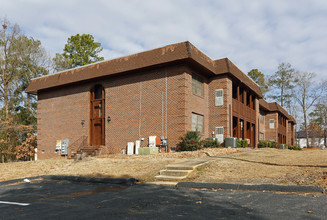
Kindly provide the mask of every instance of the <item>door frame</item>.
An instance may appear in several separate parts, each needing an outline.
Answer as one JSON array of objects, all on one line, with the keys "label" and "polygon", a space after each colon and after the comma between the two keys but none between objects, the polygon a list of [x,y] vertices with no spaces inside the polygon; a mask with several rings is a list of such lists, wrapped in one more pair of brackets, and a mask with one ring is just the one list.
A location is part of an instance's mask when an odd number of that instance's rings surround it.
[{"label": "door frame", "polygon": [[[92,88],[90,92],[90,137],[90,146],[97,146],[104,145],[105,145],[105,91],[103,86],[98,84],[93,87]],[[94,101],[99,102],[99,100],[101,104],[101,108],[102,116],[97,119],[101,119],[101,141],[100,145],[99,144],[95,144],[94,133],[94,124],[95,120],[93,112],[94,110]],[[95,98],[95,93],[96,89],[101,89],[101,98]]]}]

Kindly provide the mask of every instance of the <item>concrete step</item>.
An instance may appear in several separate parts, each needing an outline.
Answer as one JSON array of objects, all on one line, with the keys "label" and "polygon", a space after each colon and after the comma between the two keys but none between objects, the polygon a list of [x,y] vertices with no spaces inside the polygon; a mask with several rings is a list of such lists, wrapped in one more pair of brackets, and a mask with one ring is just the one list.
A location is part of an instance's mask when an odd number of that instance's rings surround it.
[{"label": "concrete step", "polygon": [[160,175],[171,176],[186,176],[191,172],[193,171],[191,170],[161,170],[160,173]]},{"label": "concrete step", "polygon": [[181,176],[183,177],[177,176],[173,176],[161,175],[157,175],[159,176],[155,176],[155,180],[158,181],[165,181],[176,182],[184,179],[185,178],[187,177],[185,176]]},{"label": "concrete step", "polygon": [[158,181],[154,182],[147,182],[147,184],[158,185],[172,186],[176,186],[178,182],[168,181]]},{"label": "concrete step", "polygon": [[188,165],[180,164],[170,164],[172,165],[167,165],[166,168],[168,170],[195,170],[193,169],[197,166]]}]

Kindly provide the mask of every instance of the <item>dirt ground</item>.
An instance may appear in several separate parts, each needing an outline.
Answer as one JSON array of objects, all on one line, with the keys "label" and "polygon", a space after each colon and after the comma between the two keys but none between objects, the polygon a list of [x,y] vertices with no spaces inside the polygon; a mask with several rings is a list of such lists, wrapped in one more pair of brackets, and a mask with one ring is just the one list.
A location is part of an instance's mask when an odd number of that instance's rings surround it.
[{"label": "dirt ground", "polygon": [[200,182],[220,182],[258,184],[291,184],[327,186],[327,150],[315,150],[311,149],[299,151],[274,149],[259,149],[257,150],[253,150],[243,154],[233,155],[228,158],[221,158],[214,161],[205,166],[199,168],[191,174],[188,180]]},{"label": "dirt ground", "polygon": [[0,164],[0,181],[21,178],[26,178],[41,175],[65,175],[99,177],[122,177],[126,178],[133,177],[138,179],[142,182],[153,181],[158,172],[168,164],[178,163],[190,159],[200,157],[217,157],[217,159],[204,166],[200,167],[190,175],[186,181],[209,182],[247,183],[252,184],[289,184],[316,185],[327,186],[327,150],[306,150],[300,151],[273,149],[260,149],[256,150],[248,149],[224,149],[205,149],[195,152],[161,153],[163,154],[142,156],[138,155],[113,155],[98,157],[87,157],[80,161],[69,160],[65,159],[57,160],[44,160],[24,162],[16,162]]},{"label": "dirt ground", "polygon": [[99,177],[116,178],[120,177],[127,178],[132,177],[138,179],[143,182],[146,181],[153,181],[160,170],[165,168],[166,165],[181,162],[191,158],[202,157],[225,155],[246,150],[247,149],[236,150],[238,149],[208,149],[194,152],[180,152],[164,153],[156,155],[148,155],[144,156],[138,155],[133,155],[129,156],[125,155],[113,155],[98,157],[87,157],[80,161],[74,161],[73,159],[26,161],[28,162],[14,162],[2,164],[0,162],[0,181],[15,179],[20,178],[25,178],[42,175],[67,175],[78,176]]}]

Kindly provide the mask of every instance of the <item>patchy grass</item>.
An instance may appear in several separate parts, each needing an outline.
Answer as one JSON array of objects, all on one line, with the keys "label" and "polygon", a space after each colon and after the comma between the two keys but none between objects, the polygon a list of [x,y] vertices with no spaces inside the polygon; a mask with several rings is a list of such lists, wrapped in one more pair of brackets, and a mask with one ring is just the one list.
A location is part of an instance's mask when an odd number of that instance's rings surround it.
[{"label": "patchy grass", "polygon": [[95,177],[118,178],[128,178],[132,177],[140,180],[141,182],[152,181],[161,169],[164,169],[166,165],[181,162],[191,158],[214,156],[225,155],[240,151],[236,149],[230,149],[222,148],[220,149],[204,149],[200,151],[190,152],[186,152],[164,153],[156,155],[145,155],[147,156],[133,155],[129,156],[125,155],[111,155],[99,157],[88,157],[80,161],[75,162],[74,160],[61,159],[20,162],[16,162],[0,164],[0,181],[21,178],[26,178],[41,175],[63,175],[82,176]]},{"label": "patchy grass", "polygon": [[327,186],[327,150],[316,150],[296,151],[273,149],[258,149],[242,154],[232,155],[228,158],[220,158],[206,165],[204,170],[194,172],[190,175],[189,180],[201,182],[221,182],[238,183],[261,184],[290,184],[313,185]]},{"label": "patchy grass", "polygon": [[1,181],[19,178],[26,178],[41,175],[62,175],[85,176],[91,177],[114,178],[128,178],[133,177],[142,181],[148,180],[154,177],[159,170],[164,168],[168,164],[180,162],[184,159],[166,158],[160,160],[156,159],[148,158],[145,161],[143,158],[135,159],[130,159],[100,158],[88,157],[81,161],[67,160],[44,160],[24,162],[19,162],[0,164],[0,173],[1,171],[0,181]]},{"label": "patchy grass", "polygon": [[[327,150],[309,150],[297,151],[273,149],[260,149],[256,150],[246,149],[236,149],[217,148],[213,149],[203,149],[199,151],[191,152],[166,153],[155,155],[142,156],[136,155],[129,156],[125,155],[113,155],[98,157],[89,157],[77,162],[73,160],[47,160],[23,162],[17,162],[0,164],[0,181],[21,178],[26,178],[41,175],[66,175],[96,177],[121,178],[137,178],[142,182],[153,181],[159,170],[164,169],[167,164],[179,163],[193,158],[210,156],[217,157],[217,160],[211,162],[205,165],[199,167],[192,173],[186,181],[208,182],[219,182],[259,184],[289,184],[312,185],[327,186]],[[218,157],[222,155],[229,155],[226,157]],[[240,152],[242,154],[232,154]]]}]

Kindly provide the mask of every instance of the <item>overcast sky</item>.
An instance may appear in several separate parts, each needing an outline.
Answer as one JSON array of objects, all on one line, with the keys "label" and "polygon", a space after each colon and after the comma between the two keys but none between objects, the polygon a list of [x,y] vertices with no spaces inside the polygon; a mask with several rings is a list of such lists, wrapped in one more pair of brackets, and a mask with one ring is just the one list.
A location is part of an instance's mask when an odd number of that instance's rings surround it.
[{"label": "overcast sky", "polygon": [[57,53],[62,53],[63,48],[69,37],[78,33],[92,34],[104,49],[102,54],[107,60],[187,40],[213,59],[227,57],[246,73],[251,69],[256,68],[269,75],[275,72],[279,63],[288,61],[296,69],[304,71],[315,72],[322,78],[327,78],[327,0],[200,0],[76,0],[0,0],[0,18],[5,17],[13,23],[18,23],[25,34],[41,41],[46,50],[53,56]]}]

